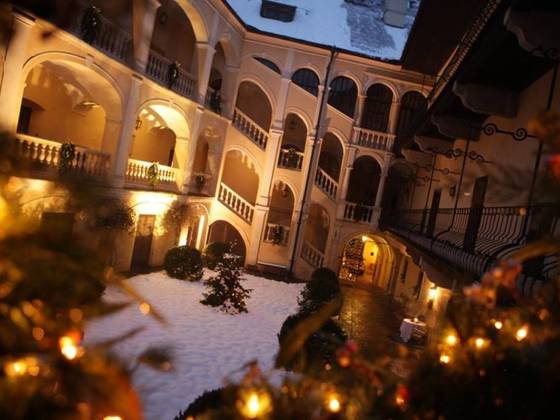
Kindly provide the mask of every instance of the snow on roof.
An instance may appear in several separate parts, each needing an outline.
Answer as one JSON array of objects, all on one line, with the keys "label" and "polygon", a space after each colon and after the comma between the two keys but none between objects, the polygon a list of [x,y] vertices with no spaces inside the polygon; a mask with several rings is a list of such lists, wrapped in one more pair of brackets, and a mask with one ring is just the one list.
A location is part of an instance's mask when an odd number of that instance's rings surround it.
[{"label": "snow on roof", "polygon": [[396,28],[384,24],[383,19],[385,0],[366,0],[364,5],[353,4],[342,0],[274,0],[277,2],[297,7],[294,20],[290,23],[261,17],[260,12],[262,0],[225,0],[245,23],[261,31],[327,46],[335,46],[341,49],[385,60],[399,60],[401,56],[418,8],[420,0],[411,0],[411,6],[406,17],[406,26],[402,28]]}]

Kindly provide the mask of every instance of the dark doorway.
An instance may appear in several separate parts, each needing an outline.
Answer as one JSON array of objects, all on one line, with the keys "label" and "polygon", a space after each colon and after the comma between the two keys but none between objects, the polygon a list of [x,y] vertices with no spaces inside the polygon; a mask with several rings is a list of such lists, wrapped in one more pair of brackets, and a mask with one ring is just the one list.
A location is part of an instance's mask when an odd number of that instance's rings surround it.
[{"label": "dark doorway", "polygon": [[438,189],[433,192],[432,202],[429,215],[427,230],[427,236],[432,238],[434,230],[437,216],[439,208],[441,197],[441,189]]},{"label": "dark doorway", "polygon": [[216,221],[209,227],[208,239],[207,243],[210,244],[216,242],[221,242],[226,243],[232,246],[232,252],[236,255],[241,256],[241,262],[244,263],[246,252],[244,241],[238,231],[230,224],[224,221]]},{"label": "dark doorway", "polygon": [[134,271],[142,271],[148,269],[150,260],[151,249],[156,215],[140,215],[138,221],[132,256],[131,269]]}]

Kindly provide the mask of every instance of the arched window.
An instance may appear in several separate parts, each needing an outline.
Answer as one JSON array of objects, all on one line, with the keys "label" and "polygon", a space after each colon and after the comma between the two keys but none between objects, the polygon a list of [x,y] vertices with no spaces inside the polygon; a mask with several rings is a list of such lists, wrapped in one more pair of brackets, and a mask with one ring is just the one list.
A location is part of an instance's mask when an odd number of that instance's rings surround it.
[{"label": "arched window", "polygon": [[378,192],[379,183],[381,174],[381,169],[376,160],[368,156],[362,156],[355,161],[350,176],[346,200],[350,202],[374,206]]},{"label": "arched window", "polygon": [[423,95],[415,91],[408,92],[402,97],[400,111],[397,128],[397,136],[395,144],[395,151],[399,151],[401,147],[411,140],[414,133],[415,126],[426,112],[427,108],[427,100]]},{"label": "arched window", "polygon": [[362,116],[361,127],[372,130],[384,132],[387,132],[389,118],[393,96],[392,91],[387,87],[381,84],[374,84],[368,89]]},{"label": "arched window", "polygon": [[353,80],[343,76],[335,78],[331,83],[328,100],[328,104],[334,107],[350,117],[353,117],[357,95],[357,87]]},{"label": "arched window", "polygon": [[260,57],[253,57],[254,59],[272,70],[273,71],[279,74],[281,74],[281,72],[278,66],[273,62],[267,59]]},{"label": "arched window", "polygon": [[318,94],[319,78],[314,71],[304,68],[296,71],[292,76],[292,81],[297,85],[315,96],[319,95]]}]

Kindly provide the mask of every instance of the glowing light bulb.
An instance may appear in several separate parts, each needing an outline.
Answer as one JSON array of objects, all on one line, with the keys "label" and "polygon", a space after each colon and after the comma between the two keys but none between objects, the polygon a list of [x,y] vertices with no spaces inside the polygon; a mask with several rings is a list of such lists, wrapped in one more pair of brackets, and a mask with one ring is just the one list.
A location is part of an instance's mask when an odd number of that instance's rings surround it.
[{"label": "glowing light bulb", "polygon": [[442,364],[449,364],[451,360],[451,357],[447,354],[442,354],[439,359]]},{"label": "glowing light bulb", "polygon": [[109,415],[111,416],[106,416],[102,419],[105,420],[122,420],[122,417],[121,417],[117,415]]},{"label": "glowing light bulb", "polygon": [[83,349],[77,345],[78,340],[75,337],[68,335],[59,338],[59,347],[62,355],[69,360],[73,360],[82,355]]},{"label": "glowing light bulb", "polygon": [[454,346],[458,343],[458,339],[456,335],[452,334],[450,334],[446,337],[445,341],[448,345],[453,346]]},{"label": "glowing light bulb", "polygon": [[27,358],[18,359],[8,363],[4,364],[4,371],[8,377],[13,377],[22,376],[28,374],[32,376],[38,376],[40,369],[38,364],[38,360],[32,357],[25,357]]},{"label": "glowing light bulb", "polygon": [[484,338],[480,337],[479,337],[475,339],[474,344],[475,342],[475,347],[480,350],[480,349],[484,348],[486,344],[486,340]]},{"label": "glowing light bulb", "polygon": [[150,305],[146,302],[142,302],[139,306],[139,309],[141,313],[145,315],[149,314],[149,313],[151,309]]},{"label": "glowing light bulb", "polygon": [[340,411],[341,407],[341,403],[337,396],[336,395],[332,395],[328,397],[327,404],[327,409],[331,412],[336,413]]},{"label": "glowing light bulb", "polygon": [[527,326],[523,326],[516,331],[516,335],[515,335],[517,340],[520,341],[524,340],[527,337],[528,333],[528,328]]},{"label": "glowing light bulb", "polygon": [[496,321],[494,322],[494,326],[497,330],[501,330],[503,327],[503,323],[500,321]]},{"label": "glowing light bulb", "polygon": [[240,412],[245,418],[254,419],[264,415],[269,412],[272,408],[271,399],[268,393],[264,392],[250,391],[244,397],[243,394],[237,404]]}]

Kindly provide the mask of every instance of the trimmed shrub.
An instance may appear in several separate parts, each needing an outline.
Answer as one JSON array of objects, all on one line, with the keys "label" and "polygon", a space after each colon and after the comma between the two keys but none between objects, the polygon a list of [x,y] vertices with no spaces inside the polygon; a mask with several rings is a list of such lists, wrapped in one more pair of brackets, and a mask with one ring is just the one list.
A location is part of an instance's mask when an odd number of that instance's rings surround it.
[{"label": "trimmed shrub", "polygon": [[230,248],[228,244],[221,242],[215,242],[208,245],[205,249],[203,253],[203,259],[204,265],[210,269],[214,270],[218,264],[223,261],[224,255],[229,252]]},{"label": "trimmed shrub", "polygon": [[171,277],[183,280],[198,281],[202,278],[203,272],[202,267],[203,269],[201,254],[197,249],[186,246],[181,246],[169,249],[164,257],[164,267],[168,275]]},{"label": "trimmed shrub", "polygon": [[[335,350],[345,343],[347,339],[347,334],[339,324],[331,318],[320,328],[307,339],[299,356],[299,360],[304,359],[305,365],[309,367],[320,366],[326,363],[334,363],[336,359]],[[303,312],[291,315],[285,320],[278,335],[280,346],[297,324],[306,318],[310,314]],[[293,360],[297,364],[298,356]],[[291,368],[296,368],[293,362]]]},{"label": "trimmed shrub", "polygon": [[210,391],[206,391],[195,399],[194,401],[190,403],[186,410],[180,412],[173,420],[185,420],[189,417],[193,418],[203,414],[209,410],[222,408],[223,403],[225,403],[224,394],[224,388],[220,388]]},{"label": "trimmed shrub", "polygon": [[321,306],[335,298],[341,293],[340,287],[336,273],[329,269],[325,268],[319,268],[314,271],[310,280],[302,291],[298,301],[300,307],[300,311],[305,312],[313,312],[319,309]]}]

